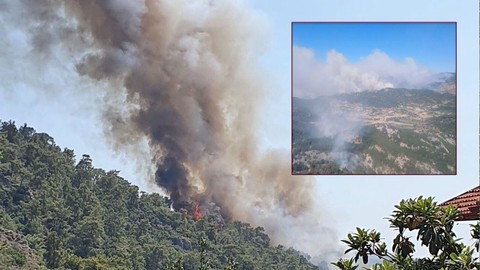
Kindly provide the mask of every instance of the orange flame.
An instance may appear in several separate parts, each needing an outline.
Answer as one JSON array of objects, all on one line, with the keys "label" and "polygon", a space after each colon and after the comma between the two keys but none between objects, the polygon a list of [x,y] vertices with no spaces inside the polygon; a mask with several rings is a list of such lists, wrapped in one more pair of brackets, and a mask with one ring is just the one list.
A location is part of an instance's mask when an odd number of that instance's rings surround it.
[{"label": "orange flame", "polygon": [[199,206],[200,205],[196,204],[195,205],[193,216],[196,221],[200,220],[202,217],[202,215],[200,211]]}]

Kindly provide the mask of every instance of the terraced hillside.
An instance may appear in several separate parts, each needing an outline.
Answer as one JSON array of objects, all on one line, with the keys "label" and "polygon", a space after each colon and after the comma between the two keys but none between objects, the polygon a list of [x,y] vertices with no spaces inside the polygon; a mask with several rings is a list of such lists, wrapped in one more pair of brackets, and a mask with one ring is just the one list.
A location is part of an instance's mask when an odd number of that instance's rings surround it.
[{"label": "terraced hillside", "polygon": [[344,94],[313,99],[293,98],[292,137],[292,170],[294,174],[456,174],[456,96],[448,91],[441,92],[429,90],[395,89],[384,89],[377,91],[368,91],[350,94]]}]

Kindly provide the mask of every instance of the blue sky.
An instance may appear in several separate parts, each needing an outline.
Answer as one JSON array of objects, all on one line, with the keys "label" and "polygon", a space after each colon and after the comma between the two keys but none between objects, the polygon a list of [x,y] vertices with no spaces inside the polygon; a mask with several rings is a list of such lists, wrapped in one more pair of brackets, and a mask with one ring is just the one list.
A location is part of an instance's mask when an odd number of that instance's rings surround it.
[{"label": "blue sky", "polygon": [[319,61],[325,61],[325,53],[333,49],[342,54],[351,62],[356,62],[368,55],[374,50],[381,50],[395,60],[400,62],[409,57],[414,59],[416,63],[427,67],[438,72],[455,72],[456,25],[454,22],[432,23],[386,22],[311,22],[292,22],[292,34],[293,44],[314,50]]}]

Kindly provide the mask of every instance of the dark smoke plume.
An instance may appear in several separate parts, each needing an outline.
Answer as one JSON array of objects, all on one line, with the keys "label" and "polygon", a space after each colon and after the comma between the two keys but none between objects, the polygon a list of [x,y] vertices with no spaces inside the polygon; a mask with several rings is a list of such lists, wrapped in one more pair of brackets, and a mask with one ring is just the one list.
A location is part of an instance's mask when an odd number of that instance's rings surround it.
[{"label": "dark smoke plume", "polygon": [[[58,46],[75,64],[75,71],[98,84],[98,88],[105,91],[103,108],[104,130],[116,149],[128,151],[142,138],[147,138],[156,169],[155,182],[166,190],[175,204],[184,201],[198,202],[202,204],[216,203],[224,215],[263,226],[276,242],[292,246],[312,253],[326,250],[334,237],[329,229],[321,225],[322,214],[316,207],[312,192],[314,184],[311,178],[291,177],[288,153],[258,151],[255,132],[261,127],[256,118],[264,98],[261,76],[256,73],[253,51],[260,36],[256,16],[236,1],[201,0],[197,1],[177,0],[84,0],[80,1],[54,0],[25,0],[18,4],[6,4],[7,8],[25,10],[23,15],[32,21],[27,28],[39,63],[55,58],[54,52]],[[290,119],[273,119],[287,123]]]}]

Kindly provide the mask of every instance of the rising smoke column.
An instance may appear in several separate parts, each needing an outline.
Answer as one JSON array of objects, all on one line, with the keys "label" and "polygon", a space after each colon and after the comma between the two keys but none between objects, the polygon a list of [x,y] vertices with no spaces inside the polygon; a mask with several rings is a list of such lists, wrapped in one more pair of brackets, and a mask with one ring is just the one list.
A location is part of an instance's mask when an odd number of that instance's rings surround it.
[{"label": "rising smoke column", "polygon": [[265,227],[274,240],[310,252],[323,252],[318,243],[332,243],[332,232],[321,224],[322,213],[314,207],[315,202],[312,197],[313,183],[311,178],[291,177],[288,153],[271,152],[259,153],[255,132],[262,126],[256,121],[264,95],[260,76],[256,72],[253,50],[256,38],[257,18],[239,3],[229,1],[145,0],[66,1],[56,0],[27,0],[21,2],[25,11],[23,15],[34,21],[30,29],[31,41],[42,62],[54,58],[52,51],[59,46],[70,54],[77,73],[97,83],[99,88],[105,91],[102,107],[105,131],[116,149],[128,151],[141,138],[146,138],[153,154],[152,161],[156,165],[155,182],[167,191],[175,205],[183,201],[194,201],[203,204],[215,202],[227,216]]},{"label": "rising smoke column", "polygon": [[[129,128],[122,127],[121,133],[111,129],[111,135],[125,137],[125,129],[135,137],[139,133],[148,137],[152,146],[158,149],[157,160],[156,182],[167,190],[175,202],[206,196],[228,209],[232,207],[223,194],[231,194],[250,185],[245,181],[256,181],[255,186],[269,186],[255,197],[281,202],[289,214],[296,214],[309,205],[308,186],[297,180],[295,184],[288,183],[294,179],[284,179],[274,176],[278,169],[264,161],[256,153],[255,137],[257,108],[262,94],[256,82],[260,80],[252,71],[253,59],[244,40],[249,40],[249,30],[245,29],[244,22],[250,19],[244,11],[222,2],[199,1],[193,4],[188,1],[146,1],[143,10],[130,9],[131,2],[111,1],[83,1],[67,5],[67,9],[79,19],[80,25],[86,27],[86,34],[92,35],[97,51],[85,55],[77,65],[79,72],[97,80],[119,82],[127,93],[127,102],[136,105],[136,109],[125,116],[113,106],[106,114],[121,117]],[[276,166],[289,168],[288,164],[278,162]],[[277,192],[267,194],[271,188]],[[114,130],[118,125],[110,125]]]}]

